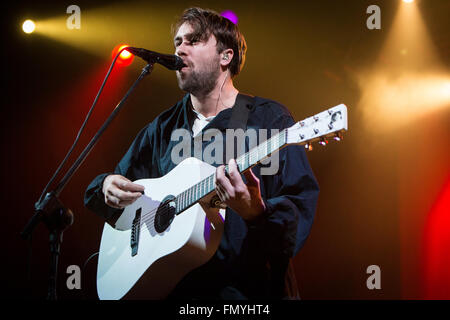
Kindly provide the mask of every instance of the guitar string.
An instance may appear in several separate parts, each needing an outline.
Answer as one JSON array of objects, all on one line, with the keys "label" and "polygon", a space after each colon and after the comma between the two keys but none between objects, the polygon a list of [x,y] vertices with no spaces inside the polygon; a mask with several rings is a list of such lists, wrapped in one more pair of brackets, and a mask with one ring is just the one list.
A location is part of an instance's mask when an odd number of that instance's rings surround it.
[{"label": "guitar string", "polygon": [[[285,129],[280,132],[274,136],[257,146],[253,148],[247,153],[238,158],[242,160],[238,162],[238,163],[242,162],[244,165],[246,162],[241,161],[245,159],[248,153],[248,159],[251,160],[251,156],[260,155],[260,148],[267,152],[267,147],[269,143],[273,147],[278,139],[278,145],[274,149],[278,149],[283,145],[282,140],[285,144],[286,138],[285,140],[286,135],[283,136],[281,133],[287,133],[287,129]],[[162,215],[168,213],[170,209],[167,205],[165,205],[166,209],[161,210],[160,207],[155,208],[150,211],[143,214],[140,220],[140,229],[143,224],[153,224],[156,217],[156,213],[159,208]],[[201,184],[206,180],[210,179],[211,175],[208,178],[204,179],[195,185]],[[210,190],[210,191],[199,197],[201,198],[208,194],[214,190]],[[182,194],[188,190],[186,190],[175,197],[177,199]],[[275,151],[276,150],[272,150],[272,152],[266,153],[265,156]],[[192,201],[193,200],[187,201],[192,203],[197,201],[198,200]],[[187,209],[190,205],[187,207],[182,209],[183,211]],[[226,169],[228,169],[228,165],[225,165]],[[191,192],[196,194],[196,191]],[[203,184],[209,184],[208,182]],[[257,160],[255,163],[259,162]]]},{"label": "guitar string", "polygon": [[[250,161],[252,156],[259,155],[260,148],[267,152],[267,145],[269,142],[272,147],[274,146],[274,142],[278,139],[278,143],[279,145],[274,148],[278,149],[282,146],[281,139],[286,137],[280,134],[288,130],[284,128],[281,132],[260,144],[260,145],[253,148],[247,153],[239,157],[238,159],[242,158],[242,160],[246,160],[246,154],[247,154]],[[160,209],[160,214],[166,214],[171,209],[165,204],[166,209],[161,210],[160,207],[155,208],[150,211],[145,213],[141,216],[140,223],[140,229],[143,224],[149,224],[147,223],[153,224],[156,217],[156,212]],[[209,180],[212,175],[195,185],[199,185],[203,183],[203,181]],[[182,194],[188,190],[186,190],[175,197],[177,199]],[[212,190],[207,193],[200,197],[200,198],[212,192]],[[192,203],[197,201],[198,200],[192,201],[193,200],[187,201]],[[241,162],[244,164],[247,162],[240,161],[237,163]],[[190,205],[184,209],[183,207],[183,211],[187,209]],[[226,169],[228,169],[228,165],[225,165]],[[265,156],[271,153],[272,152],[268,152]],[[191,193],[196,193],[196,190]],[[272,150],[273,153],[276,150]],[[204,184],[210,184],[208,182]],[[257,160],[255,163],[259,162]]]},{"label": "guitar string", "polygon": [[[248,159],[251,160],[251,156],[256,154],[259,155],[260,153],[260,149],[265,149],[267,152],[268,143],[272,148],[275,144],[274,142],[278,140],[278,145],[270,152],[266,153],[266,155],[259,160],[254,163],[256,163],[266,156],[280,149],[283,145],[287,143],[287,138],[288,128],[284,128],[278,133],[274,136],[266,140],[259,145],[253,148],[247,153],[239,157],[238,159],[246,160],[246,156],[248,153]],[[139,228],[142,228],[143,224],[153,223],[156,217],[156,213],[160,207],[157,207],[148,212],[143,214],[139,224]],[[184,208],[182,208],[183,212],[185,210],[200,199],[213,191],[212,190],[202,196],[193,202],[190,198],[188,202],[191,202],[191,204]],[[204,179],[192,187],[184,191],[174,198],[177,199],[182,194],[188,190],[193,188],[194,186],[198,186],[211,177],[210,175],[208,178]],[[161,210],[161,214],[166,214],[171,209],[165,204],[166,209]],[[191,192],[195,199],[197,191],[196,192],[197,187]],[[226,169],[228,169],[228,165],[225,165]],[[243,161],[237,161],[239,163]],[[248,162],[243,162],[244,164]]]}]

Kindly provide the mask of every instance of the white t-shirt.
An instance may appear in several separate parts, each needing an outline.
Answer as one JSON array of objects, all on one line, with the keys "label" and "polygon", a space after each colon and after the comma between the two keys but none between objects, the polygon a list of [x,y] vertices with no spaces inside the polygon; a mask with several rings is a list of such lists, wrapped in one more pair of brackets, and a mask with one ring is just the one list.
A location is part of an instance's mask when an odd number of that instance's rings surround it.
[{"label": "white t-shirt", "polygon": [[[210,122],[216,117],[214,116],[206,117],[201,114],[194,109],[193,110],[197,116],[194,121],[192,129],[193,133],[193,137],[194,137]],[[222,219],[225,219],[225,214],[226,212],[224,208],[221,208],[219,211],[222,217]],[[215,228],[215,226],[211,223],[211,227]]]},{"label": "white t-shirt", "polygon": [[210,122],[216,117],[214,116],[206,117],[201,114],[194,109],[192,109],[195,113],[197,117],[196,118],[194,121],[192,129],[194,138],[209,122]]}]

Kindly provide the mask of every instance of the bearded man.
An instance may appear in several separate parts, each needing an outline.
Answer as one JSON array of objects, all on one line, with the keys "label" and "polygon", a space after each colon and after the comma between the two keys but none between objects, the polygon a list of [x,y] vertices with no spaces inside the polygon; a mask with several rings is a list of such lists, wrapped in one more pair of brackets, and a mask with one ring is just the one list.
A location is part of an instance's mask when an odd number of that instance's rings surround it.
[{"label": "bearded man", "polygon": [[[297,297],[295,278],[287,276],[291,258],[295,256],[303,245],[310,231],[315,211],[319,189],[305,154],[304,148],[297,146],[289,146],[279,151],[277,173],[262,176],[260,164],[240,176],[235,159],[228,159],[228,173],[224,165],[216,164],[215,192],[226,207],[223,236],[216,252],[208,262],[188,273],[178,284],[168,298],[199,299],[243,299],[266,298],[280,299]],[[177,142],[171,140],[171,135],[174,130],[183,128],[189,130],[192,139],[206,130],[214,128],[225,134],[237,102],[244,97],[233,85],[233,78],[239,74],[244,64],[247,47],[243,36],[235,24],[213,11],[196,8],[188,8],[173,26],[175,52],[183,61],[184,67],[176,72],[179,88],[187,93],[184,98],[158,116],[140,132],[113,172],[99,175],[89,185],[85,194],[85,205],[111,223],[119,216],[123,209],[138,199],[144,191],[144,186],[131,182],[138,179],[163,177],[177,165],[170,156]],[[259,97],[252,97],[246,121],[246,128],[259,129],[282,129],[292,126],[295,122],[287,109],[277,102]]]}]

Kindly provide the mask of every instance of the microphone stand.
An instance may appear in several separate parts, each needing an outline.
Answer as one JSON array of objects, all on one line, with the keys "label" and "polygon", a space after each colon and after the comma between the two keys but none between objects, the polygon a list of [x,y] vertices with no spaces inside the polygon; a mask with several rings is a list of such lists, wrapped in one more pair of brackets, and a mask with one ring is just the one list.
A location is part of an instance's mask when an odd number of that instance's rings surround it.
[{"label": "microphone stand", "polygon": [[50,263],[50,268],[48,284],[48,291],[47,300],[57,300],[57,278],[58,260],[60,253],[60,246],[62,242],[63,235],[63,231],[73,223],[73,215],[72,211],[64,206],[58,197],[65,186],[86,158],[101,136],[111,122],[116,116],[131,93],[140,81],[153,70],[153,63],[149,63],[143,69],[140,75],[95,135],[58,184],[55,190],[48,192],[42,201],[36,202],[34,214],[28,222],[21,234],[22,239],[29,239],[33,231],[38,224],[42,222],[46,225],[49,231]]}]

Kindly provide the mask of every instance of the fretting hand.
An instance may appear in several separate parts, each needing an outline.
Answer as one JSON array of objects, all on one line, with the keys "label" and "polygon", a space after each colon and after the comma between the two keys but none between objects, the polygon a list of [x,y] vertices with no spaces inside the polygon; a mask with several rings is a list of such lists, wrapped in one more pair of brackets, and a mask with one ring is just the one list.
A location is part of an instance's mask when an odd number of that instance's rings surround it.
[{"label": "fretting hand", "polygon": [[228,177],[225,173],[225,166],[223,165],[217,168],[216,173],[216,192],[222,202],[238,213],[244,220],[252,220],[256,218],[265,211],[265,205],[262,199],[260,189],[260,184],[259,180],[249,168],[244,174],[248,184],[244,183],[239,171],[235,160],[231,159],[228,164]]}]

